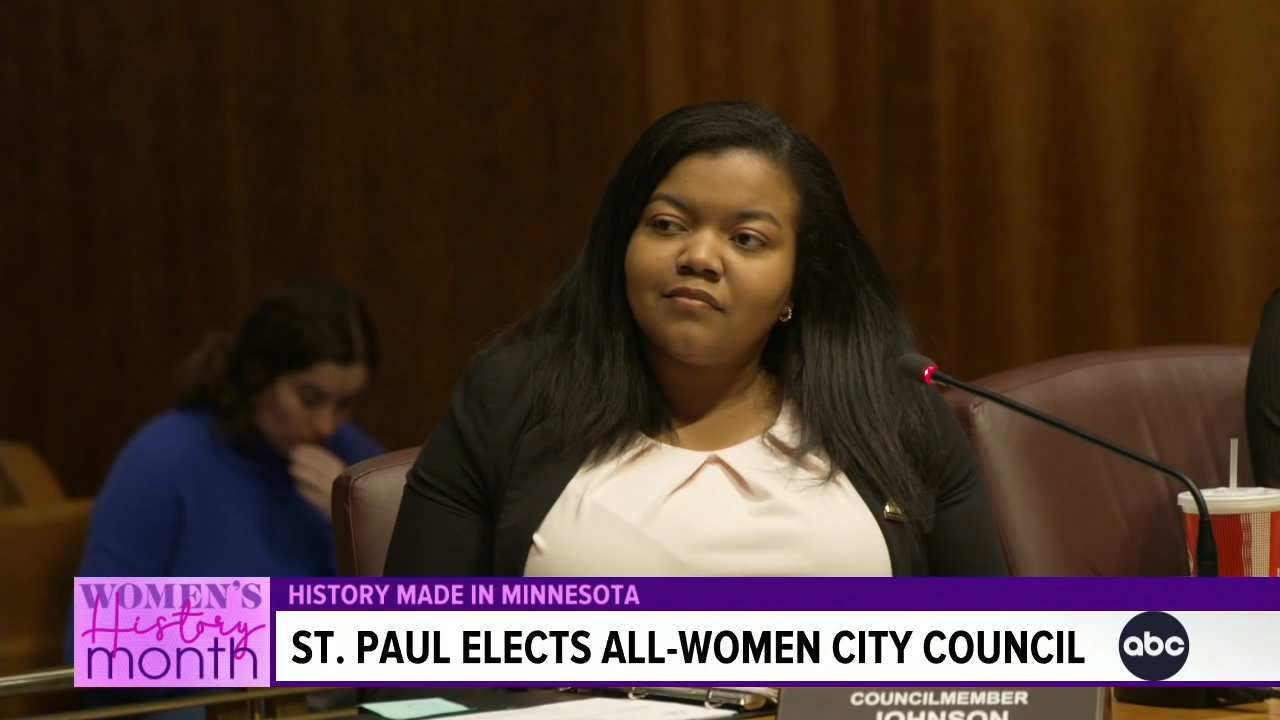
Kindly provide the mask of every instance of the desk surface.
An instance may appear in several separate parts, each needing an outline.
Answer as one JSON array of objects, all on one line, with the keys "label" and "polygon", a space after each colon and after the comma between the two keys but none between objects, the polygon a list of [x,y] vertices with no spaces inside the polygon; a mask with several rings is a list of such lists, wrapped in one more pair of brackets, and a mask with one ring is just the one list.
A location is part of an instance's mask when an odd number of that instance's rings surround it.
[{"label": "desk surface", "polygon": [[[1113,704],[1112,720],[1268,720],[1272,718],[1280,718],[1280,701],[1273,701],[1264,703],[1234,706],[1229,708],[1207,709],[1174,709],[1130,704],[1117,702]],[[776,720],[770,716],[759,720]]]},{"label": "desk surface", "polygon": [[[557,701],[571,700],[577,696],[554,693],[502,693],[499,697],[494,688],[384,688],[362,701],[404,699],[412,697],[442,696],[476,707],[479,711],[533,706],[547,703],[551,696]],[[1259,720],[1280,719],[1280,700],[1272,700],[1268,702],[1211,709],[1174,709],[1115,702],[1112,706],[1111,720]],[[758,720],[773,720],[771,716],[763,716]],[[361,713],[361,717],[378,717]]]}]

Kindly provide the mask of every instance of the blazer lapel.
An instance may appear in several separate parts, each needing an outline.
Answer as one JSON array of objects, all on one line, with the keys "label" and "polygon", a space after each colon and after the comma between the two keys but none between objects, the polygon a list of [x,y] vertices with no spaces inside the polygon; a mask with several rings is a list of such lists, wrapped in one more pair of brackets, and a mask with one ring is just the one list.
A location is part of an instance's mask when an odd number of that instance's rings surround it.
[{"label": "blazer lapel", "polygon": [[890,559],[892,575],[902,576],[913,575],[911,553],[913,542],[911,529],[897,504],[887,500],[874,488],[863,482],[855,481],[849,476],[849,480],[870,509],[883,535]]}]

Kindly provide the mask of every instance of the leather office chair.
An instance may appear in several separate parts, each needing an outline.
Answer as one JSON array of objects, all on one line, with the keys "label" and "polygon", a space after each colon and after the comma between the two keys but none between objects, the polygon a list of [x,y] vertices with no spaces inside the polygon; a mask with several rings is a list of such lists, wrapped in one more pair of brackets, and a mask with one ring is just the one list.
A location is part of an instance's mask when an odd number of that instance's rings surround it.
[{"label": "leather office chair", "polygon": [[393,452],[358,463],[346,469],[335,482],[332,491],[334,532],[339,573],[344,576],[382,576],[386,555],[403,493],[406,474],[418,456],[418,447]]},{"label": "leather office chair", "polygon": [[[947,397],[977,453],[992,495],[1011,572],[1018,575],[1061,576],[1186,575],[1190,573],[1181,513],[1175,498],[1185,487],[1127,459],[981,399],[948,390]],[[998,373],[975,383],[1175,467],[1204,489],[1228,484],[1230,438],[1239,439],[1239,484],[1252,485],[1244,415],[1244,389],[1250,348],[1230,346],[1169,346],[1073,355]]]}]

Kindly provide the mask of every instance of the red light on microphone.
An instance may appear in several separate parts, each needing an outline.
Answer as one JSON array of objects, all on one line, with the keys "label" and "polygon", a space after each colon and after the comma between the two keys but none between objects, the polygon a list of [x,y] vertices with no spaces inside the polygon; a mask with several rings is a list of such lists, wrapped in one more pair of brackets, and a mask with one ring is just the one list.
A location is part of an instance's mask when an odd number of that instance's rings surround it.
[{"label": "red light on microphone", "polygon": [[936,366],[930,365],[923,370],[922,376],[924,381],[929,384],[933,384],[932,375],[937,370]]}]

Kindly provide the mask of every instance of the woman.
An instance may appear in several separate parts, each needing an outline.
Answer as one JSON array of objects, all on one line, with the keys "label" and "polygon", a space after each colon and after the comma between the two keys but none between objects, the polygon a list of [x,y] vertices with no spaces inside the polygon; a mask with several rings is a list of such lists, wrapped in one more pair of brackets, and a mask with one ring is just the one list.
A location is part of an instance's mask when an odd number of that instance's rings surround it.
[{"label": "woman", "polygon": [[[379,361],[372,325],[362,301],[347,288],[327,280],[297,280],[275,291],[254,311],[235,339],[214,335],[182,366],[177,408],[150,421],[124,446],[96,499],[89,534],[77,577],[140,576],[206,577],[335,576],[336,556],[330,518],[330,493],[333,482],[346,466],[383,453],[381,446],[347,420],[353,403],[364,390]],[[132,702],[188,693],[189,691],[96,691],[89,704]],[[68,637],[66,653],[71,662],[72,638]],[[162,717],[187,717],[181,712]]]},{"label": "woman", "polygon": [[895,360],[915,347],[904,313],[845,205],[840,185],[823,152],[772,114],[748,103],[722,103],[683,108],[662,118],[643,135],[605,191],[579,262],[539,310],[474,360],[453,394],[451,409],[426,442],[410,474],[386,562],[387,576],[654,575],[991,575],[1007,573],[988,498],[974,456],[941,396],[895,376]]},{"label": "woman", "polygon": [[269,296],[251,315],[234,341],[214,336],[183,366],[177,408],[150,421],[125,445],[97,498],[79,576],[323,576],[336,574],[336,558],[329,518],[331,484],[346,466],[382,453],[382,447],[346,419],[353,402],[362,392],[379,361],[372,326],[360,299],[346,288],[325,280],[294,281]]},{"label": "woman", "polygon": [[1280,291],[1275,291],[1265,304],[1251,353],[1246,382],[1246,414],[1248,441],[1255,484],[1264,487],[1280,487]]}]

